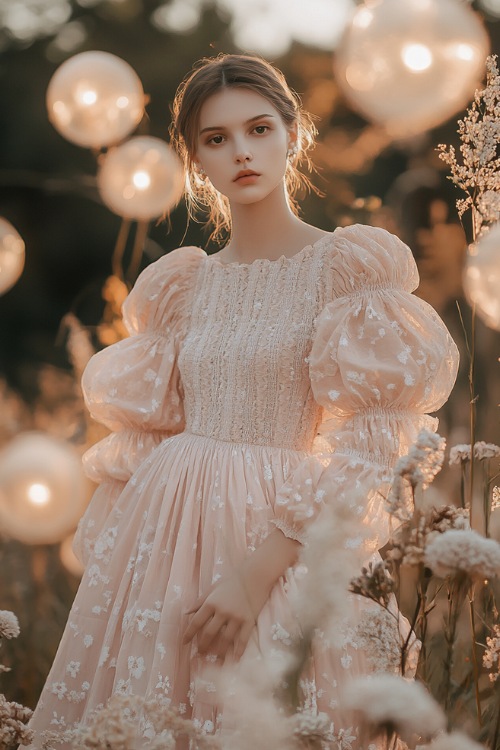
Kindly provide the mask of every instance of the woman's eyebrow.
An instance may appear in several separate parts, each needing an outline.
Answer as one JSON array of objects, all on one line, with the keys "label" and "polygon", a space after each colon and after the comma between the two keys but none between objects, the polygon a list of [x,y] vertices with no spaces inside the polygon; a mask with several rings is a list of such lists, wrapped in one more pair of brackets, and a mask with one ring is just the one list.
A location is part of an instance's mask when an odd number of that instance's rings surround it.
[{"label": "woman's eyebrow", "polygon": [[[261,114],[247,120],[244,124],[247,125],[257,120],[264,118],[274,118],[274,116],[270,114]],[[225,126],[212,126],[204,128],[200,131],[200,135],[208,131],[218,130],[216,131],[225,130]]]}]

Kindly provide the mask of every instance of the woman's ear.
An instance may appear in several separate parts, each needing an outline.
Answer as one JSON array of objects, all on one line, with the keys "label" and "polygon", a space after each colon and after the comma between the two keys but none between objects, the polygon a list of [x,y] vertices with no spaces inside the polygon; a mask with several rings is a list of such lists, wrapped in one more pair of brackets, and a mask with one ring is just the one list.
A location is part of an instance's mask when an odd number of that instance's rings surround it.
[{"label": "woman's ear", "polygon": [[288,144],[289,148],[293,149],[293,148],[298,146],[298,129],[296,121],[288,131],[288,139],[289,137]]}]

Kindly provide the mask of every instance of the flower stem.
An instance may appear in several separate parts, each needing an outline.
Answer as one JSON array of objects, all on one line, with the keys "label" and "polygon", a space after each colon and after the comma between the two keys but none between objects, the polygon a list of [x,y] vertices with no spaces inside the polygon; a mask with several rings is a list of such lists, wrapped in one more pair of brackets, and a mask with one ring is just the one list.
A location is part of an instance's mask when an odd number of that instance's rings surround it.
[{"label": "flower stem", "polygon": [[479,668],[477,654],[475,629],[475,612],[474,608],[475,588],[473,583],[469,590],[469,605],[472,647],[472,654],[475,694],[477,715],[479,727],[482,727],[482,721],[481,704],[479,690]]}]

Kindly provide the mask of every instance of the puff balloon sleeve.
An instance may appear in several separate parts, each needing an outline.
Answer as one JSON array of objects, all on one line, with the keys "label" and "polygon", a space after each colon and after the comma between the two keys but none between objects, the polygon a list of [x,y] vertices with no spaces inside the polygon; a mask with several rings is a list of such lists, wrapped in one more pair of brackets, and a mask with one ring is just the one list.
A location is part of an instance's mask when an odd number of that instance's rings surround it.
[{"label": "puff balloon sleeve", "polygon": [[92,417],[110,429],[112,433],[84,453],[84,467],[88,477],[97,482],[111,480],[127,481],[142,462],[163,439],[182,431],[184,424],[182,389],[177,366],[177,353],[179,337],[183,334],[186,303],[192,274],[202,253],[201,249],[188,247],[175,250],[149,266],[143,271],[123,305],[123,318],[129,337],[99,352],[91,358],[83,374],[82,385],[85,402]]},{"label": "puff balloon sleeve", "polygon": [[419,284],[418,272],[410,249],[396,237],[383,229],[359,225],[336,230],[333,263],[333,300],[326,305],[316,320],[313,342],[308,361],[313,397],[323,408],[323,419],[318,431],[327,442],[328,449],[303,459],[277,493],[272,523],[289,536],[303,542],[307,540],[307,526],[318,514],[324,502],[349,502],[368,531],[362,547],[369,555],[387,543],[390,530],[384,497],[389,489],[395,460],[406,453],[421,428],[436,430],[438,421],[427,414],[440,408],[447,399],[455,381],[458,365],[458,350],[443,322],[431,306],[411,293]]}]

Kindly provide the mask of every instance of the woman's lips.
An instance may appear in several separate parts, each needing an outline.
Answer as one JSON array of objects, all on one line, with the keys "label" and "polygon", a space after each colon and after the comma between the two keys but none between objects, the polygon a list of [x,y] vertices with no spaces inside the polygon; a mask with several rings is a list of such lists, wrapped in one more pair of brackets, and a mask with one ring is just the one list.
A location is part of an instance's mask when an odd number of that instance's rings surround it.
[{"label": "woman's lips", "polygon": [[249,173],[236,177],[235,181],[239,184],[250,184],[256,181],[260,175],[256,173]]}]

